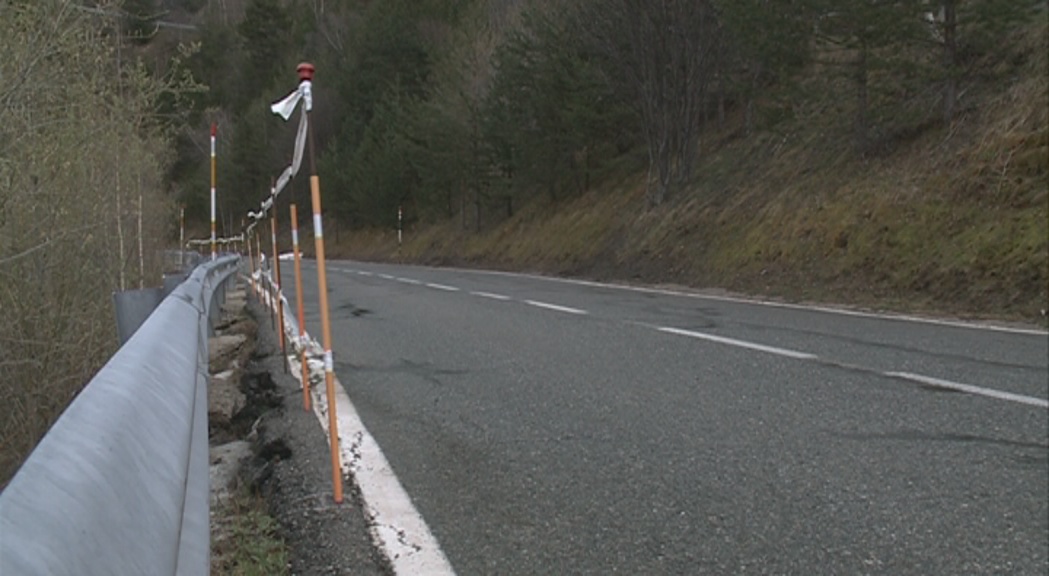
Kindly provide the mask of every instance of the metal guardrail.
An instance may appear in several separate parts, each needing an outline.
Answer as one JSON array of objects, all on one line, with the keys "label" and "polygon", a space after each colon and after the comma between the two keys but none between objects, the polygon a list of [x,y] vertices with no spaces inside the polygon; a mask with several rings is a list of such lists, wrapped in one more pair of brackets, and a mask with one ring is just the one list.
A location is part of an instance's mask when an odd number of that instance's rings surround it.
[{"label": "metal guardrail", "polygon": [[209,323],[217,318],[226,283],[236,269],[239,257],[229,256],[201,265],[167,297],[131,338],[92,379],[51,428],[0,495],[0,574],[7,576],[36,575],[201,575],[209,573],[210,559],[207,395]]}]

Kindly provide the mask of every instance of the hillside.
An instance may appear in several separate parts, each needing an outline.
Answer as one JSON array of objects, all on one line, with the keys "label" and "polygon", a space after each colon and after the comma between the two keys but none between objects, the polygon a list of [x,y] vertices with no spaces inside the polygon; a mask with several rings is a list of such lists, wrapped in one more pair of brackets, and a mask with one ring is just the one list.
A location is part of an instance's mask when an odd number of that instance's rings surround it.
[{"label": "hillside", "polygon": [[733,291],[762,297],[812,301],[910,312],[999,319],[1045,324],[1049,282],[1049,198],[1049,150],[1046,27],[1042,21],[1014,37],[1008,55],[997,54],[980,62],[984,81],[973,87],[961,115],[949,126],[933,123],[896,135],[885,151],[858,158],[851,153],[846,134],[838,134],[820,111],[750,137],[741,136],[742,116],[730,117],[722,129],[703,133],[704,150],[688,188],[654,209],[646,204],[644,173],[621,175],[581,196],[555,202],[538,196],[511,218],[477,232],[466,231],[458,217],[434,224],[411,223],[399,251],[393,229],[343,233],[330,253],[337,257],[490,267],[631,282],[667,284]]},{"label": "hillside", "polygon": [[[482,266],[731,291],[763,297],[1044,324],[1049,301],[1047,77],[1046,2],[1033,0],[939,1],[934,5],[956,11],[956,27],[916,4],[842,1],[831,11],[820,0],[801,0],[789,10],[763,9],[760,0],[670,1],[663,11],[621,0],[521,0],[401,0],[318,4],[294,0],[246,0],[215,5],[181,2],[200,31],[200,49],[186,62],[209,91],[195,103],[193,124],[181,133],[170,177],[193,225],[206,225],[207,165],[200,156],[211,120],[219,124],[219,212],[226,229],[265,198],[271,176],[286,165],[292,130],[268,113],[268,104],[289,91],[295,63],[305,58],[317,64],[315,126],[326,213],[339,241],[329,249],[334,256]],[[395,230],[398,207],[406,218],[405,244],[398,251]],[[277,201],[282,216],[292,194],[305,194],[301,181]],[[662,43],[651,42],[662,29],[677,31]]]}]

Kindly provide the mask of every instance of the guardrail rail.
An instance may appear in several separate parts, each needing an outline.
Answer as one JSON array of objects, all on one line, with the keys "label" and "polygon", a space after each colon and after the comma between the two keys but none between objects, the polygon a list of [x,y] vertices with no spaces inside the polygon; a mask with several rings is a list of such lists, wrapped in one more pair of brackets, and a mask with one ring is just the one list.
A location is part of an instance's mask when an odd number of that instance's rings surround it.
[{"label": "guardrail rail", "polygon": [[218,313],[226,282],[233,278],[240,258],[227,256],[201,265],[155,309],[145,322],[92,379],[51,428],[0,495],[0,574],[7,576],[36,575],[201,575],[209,573],[210,559],[207,396],[209,330]]}]

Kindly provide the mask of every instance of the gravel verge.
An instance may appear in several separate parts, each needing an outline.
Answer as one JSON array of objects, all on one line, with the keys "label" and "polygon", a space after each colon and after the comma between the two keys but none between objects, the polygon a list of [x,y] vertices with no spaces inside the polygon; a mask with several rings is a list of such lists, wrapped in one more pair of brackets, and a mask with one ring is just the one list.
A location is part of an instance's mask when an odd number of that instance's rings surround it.
[{"label": "gravel verge", "polygon": [[281,535],[291,549],[290,572],[295,575],[391,575],[392,571],[385,559],[372,542],[368,524],[359,497],[350,481],[345,481],[346,491],[343,504],[335,504],[332,497],[331,472],[327,440],[315,415],[303,409],[301,387],[294,377],[285,373],[276,334],[272,328],[268,310],[254,299],[249,299],[247,312],[259,324],[255,349],[245,368],[242,386],[248,398],[248,409],[254,406],[263,408],[252,427],[253,457],[242,470],[241,477],[265,498],[270,514],[279,522]]}]

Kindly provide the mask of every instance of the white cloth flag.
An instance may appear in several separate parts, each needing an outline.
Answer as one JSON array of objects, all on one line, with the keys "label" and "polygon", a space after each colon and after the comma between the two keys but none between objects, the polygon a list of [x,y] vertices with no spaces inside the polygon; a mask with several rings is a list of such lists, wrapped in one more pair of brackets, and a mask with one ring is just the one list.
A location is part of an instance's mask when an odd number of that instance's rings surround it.
[{"label": "white cloth flag", "polygon": [[283,99],[271,105],[271,111],[276,114],[280,115],[286,121],[290,118],[300,100],[305,100],[305,111],[311,111],[312,107],[312,98],[311,81],[307,80],[301,82],[296,90]]},{"label": "white cloth flag", "polygon": [[296,90],[283,99],[271,105],[271,112],[281,116],[285,121],[289,120],[299,102],[303,101],[303,111],[300,117],[300,121],[296,137],[294,154],[292,164],[284,170],[275,183],[275,191],[274,195],[278,195],[297,173],[300,168],[306,141],[308,126],[306,113],[312,110],[312,83],[307,80],[301,82]]},{"label": "white cloth flag", "polygon": [[299,128],[296,137],[294,155],[292,165],[286,168],[277,180],[275,187],[278,195],[300,168],[307,135],[307,121],[304,113],[300,118]]}]

